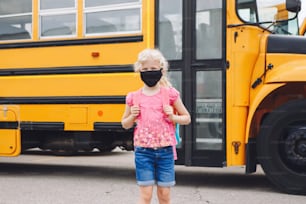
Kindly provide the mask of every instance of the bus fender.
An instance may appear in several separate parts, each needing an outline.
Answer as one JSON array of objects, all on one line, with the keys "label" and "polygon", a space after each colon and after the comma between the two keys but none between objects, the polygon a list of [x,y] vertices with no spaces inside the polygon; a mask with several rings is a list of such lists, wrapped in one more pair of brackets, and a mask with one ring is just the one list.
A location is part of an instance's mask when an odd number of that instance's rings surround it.
[{"label": "bus fender", "polygon": [[250,130],[251,123],[256,110],[262,101],[271,93],[278,88],[285,85],[285,83],[275,83],[271,84],[264,84],[261,88],[257,93],[255,97],[249,107],[248,117],[247,120],[246,133],[247,137],[245,137],[245,143],[247,144],[249,140]]},{"label": "bus fender", "polygon": [[277,84],[267,84],[263,85],[259,91],[251,104],[250,104],[248,117],[247,120],[245,143],[246,145],[246,173],[248,174],[256,172],[256,167],[257,163],[256,156],[257,156],[256,149],[256,138],[251,138],[249,137],[250,133],[250,128],[252,120],[253,117],[257,108],[264,99],[272,92],[278,88],[284,85],[284,83],[279,83]]},{"label": "bus fender", "polygon": [[306,82],[305,67],[306,69],[306,60],[297,60],[295,61],[291,61],[287,63],[285,63],[279,66],[275,67],[271,70],[267,72],[267,74],[265,78],[265,84],[272,83],[294,82]]}]

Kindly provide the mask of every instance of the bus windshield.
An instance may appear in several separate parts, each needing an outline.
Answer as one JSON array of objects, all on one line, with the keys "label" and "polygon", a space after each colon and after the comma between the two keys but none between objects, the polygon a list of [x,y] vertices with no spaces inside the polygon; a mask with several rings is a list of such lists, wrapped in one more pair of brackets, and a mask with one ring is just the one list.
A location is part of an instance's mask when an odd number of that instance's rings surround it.
[{"label": "bus windshield", "polygon": [[298,18],[295,18],[297,13],[286,10],[286,0],[272,0],[268,1],[264,0],[237,0],[237,11],[240,18],[244,21],[248,23],[254,23],[275,34],[298,35],[299,33],[299,29]]}]

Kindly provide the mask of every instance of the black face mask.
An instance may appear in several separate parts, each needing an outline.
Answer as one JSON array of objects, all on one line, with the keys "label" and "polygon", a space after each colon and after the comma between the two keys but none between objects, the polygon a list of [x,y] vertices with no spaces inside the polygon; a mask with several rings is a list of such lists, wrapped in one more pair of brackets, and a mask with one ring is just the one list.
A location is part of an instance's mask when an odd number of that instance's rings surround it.
[{"label": "black face mask", "polygon": [[162,75],[162,69],[155,71],[148,71],[140,72],[142,81],[148,86],[150,87],[154,87],[158,82],[161,79]]}]

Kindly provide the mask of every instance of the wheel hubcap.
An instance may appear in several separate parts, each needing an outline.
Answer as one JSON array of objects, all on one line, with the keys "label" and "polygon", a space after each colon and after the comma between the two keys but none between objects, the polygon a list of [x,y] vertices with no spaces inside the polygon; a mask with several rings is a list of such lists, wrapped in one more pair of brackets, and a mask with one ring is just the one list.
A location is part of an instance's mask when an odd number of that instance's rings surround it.
[{"label": "wheel hubcap", "polygon": [[295,165],[302,166],[306,166],[306,129],[302,128],[294,131],[289,134],[285,141],[285,155],[287,159],[291,163]]},{"label": "wheel hubcap", "polygon": [[303,141],[299,142],[299,143],[297,147],[298,153],[299,153],[304,156],[306,156],[306,141]]}]

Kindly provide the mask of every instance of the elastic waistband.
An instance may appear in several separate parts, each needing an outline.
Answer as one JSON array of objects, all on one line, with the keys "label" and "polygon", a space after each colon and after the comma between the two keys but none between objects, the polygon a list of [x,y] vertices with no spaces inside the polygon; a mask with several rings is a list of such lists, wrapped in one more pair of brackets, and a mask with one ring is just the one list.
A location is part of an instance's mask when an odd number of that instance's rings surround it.
[{"label": "elastic waistband", "polygon": [[162,147],[142,147],[142,148],[150,150],[160,150],[165,149],[172,148],[172,146],[166,146]]}]

